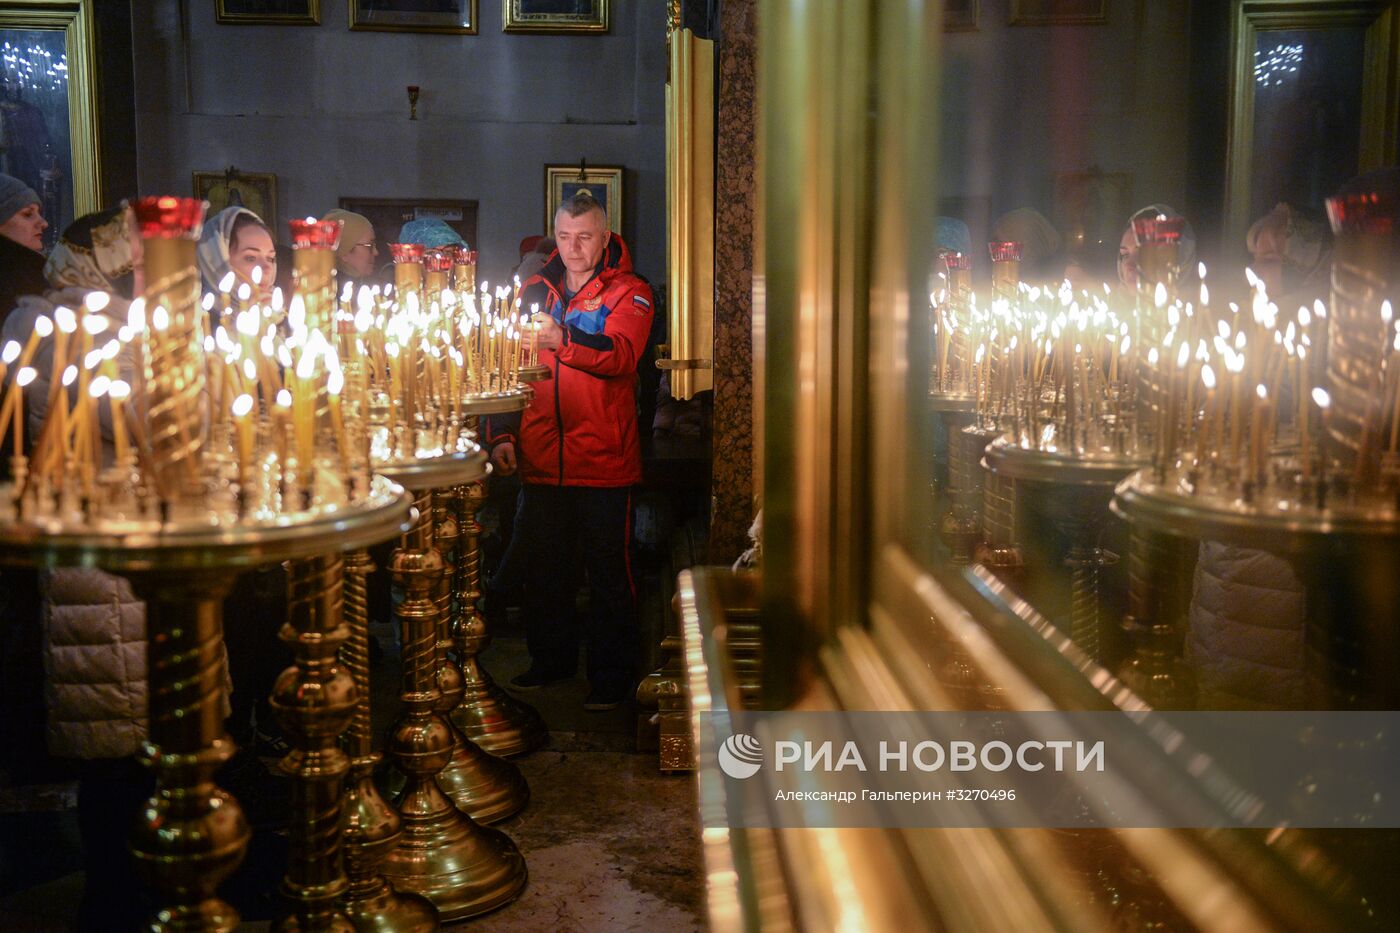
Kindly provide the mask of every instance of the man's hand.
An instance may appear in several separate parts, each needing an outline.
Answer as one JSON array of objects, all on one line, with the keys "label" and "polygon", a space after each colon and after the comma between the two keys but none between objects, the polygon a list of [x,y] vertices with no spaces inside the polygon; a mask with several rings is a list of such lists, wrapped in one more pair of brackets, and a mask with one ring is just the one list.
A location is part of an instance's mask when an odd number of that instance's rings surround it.
[{"label": "man's hand", "polygon": [[536,313],[532,319],[535,324],[539,329],[537,343],[541,349],[557,350],[562,346],[564,333],[563,329],[551,315],[543,313]]},{"label": "man's hand", "polygon": [[499,443],[491,452],[491,461],[497,472],[503,476],[510,476],[516,472],[517,464],[514,444],[510,442]]}]

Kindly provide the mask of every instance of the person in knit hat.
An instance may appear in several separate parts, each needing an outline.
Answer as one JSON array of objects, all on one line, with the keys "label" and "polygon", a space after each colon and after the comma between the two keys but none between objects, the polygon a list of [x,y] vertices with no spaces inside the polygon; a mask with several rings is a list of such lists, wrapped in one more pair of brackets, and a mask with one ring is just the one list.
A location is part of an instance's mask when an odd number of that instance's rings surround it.
[{"label": "person in knit hat", "polygon": [[352,281],[367,279],[375,273],[375,261],[379,255],[374,227],[366,216],[339,208],[327,212],[321,219],[325,221],[341,221],[341,232],[336,251],[338,272],[342,281],[348,279]]},{"label": "person in knit hat", "polygon": [[44,274],[45,257],[41,251],[43,247],[42,235],[49,225],[42,215],[38,196],[27,184],[9,175],[0,174],[0,327],[23,295],[41,295],[49,287]]},{"label": "person in knit hat", "polygon": [[404,224],[400,232],[397,242],[420,244],[427,248],[438,248],[448,246],[468,247],[466,241],[442,219],[433,217],[414,220]]}]

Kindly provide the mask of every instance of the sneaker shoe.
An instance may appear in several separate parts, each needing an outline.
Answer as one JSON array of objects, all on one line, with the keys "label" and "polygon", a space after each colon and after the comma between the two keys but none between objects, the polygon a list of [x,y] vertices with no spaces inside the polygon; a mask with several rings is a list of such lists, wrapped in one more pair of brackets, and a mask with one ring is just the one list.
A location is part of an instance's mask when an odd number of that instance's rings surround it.
[{"label": "sneaker shoe", "polygon": [[536,690],[549,685],[570,680],[573,676],[573,672],[552,672],[532,664],[528,670],[510,680],[510,686],[517,690],[524,691]]},{"label": "sneaker shoe", "polygon": [[592,688],[583,704],[584,710],[597,712],[614,710],[620,707],[626,698],[626,691]]}]

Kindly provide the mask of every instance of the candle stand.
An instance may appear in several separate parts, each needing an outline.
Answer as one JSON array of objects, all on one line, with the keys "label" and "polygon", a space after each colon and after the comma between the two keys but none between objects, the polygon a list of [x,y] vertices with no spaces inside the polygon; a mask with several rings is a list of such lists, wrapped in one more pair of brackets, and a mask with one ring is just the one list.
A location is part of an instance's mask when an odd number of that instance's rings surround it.
[{"label": "candle stand", "polygon": [[1257,496],[1247,503],[1229,488],[1216,489],[1201,483],[1190,471],[1170,470],[1163,481],[1143,470],[1127,478],[1118,487],[1112,508],[1139,529],[1178,538],[1211,540],[1271,552],[1287,560],[1307,592],[1305,613],[1309,674],[1329,707],[1340,709],[1392,709],[1400,700],[1400,580],[1393,571],[1400,563],[1400,506],[1393,495],[1365,494],[1352,489],[1342,492],[1333,480],[1319,509],[1317,489],[1299,488],[1298,472],[1280,464],[1276,481],[1289,492]]},{"label": "candle stand", "polygon": [[[453,507],[459,512],[458,524],[462,546],[458,549],[451,572],[458,597],[451,626],[463,679],[461,701],[451,710],[450,719],[466,736],[490,753],[506,757],[524,754],[542,746],[549,734],[537,710],[500,689],[479,660],[489,640],[486,620],[478,608],[481,595],[480,526],[475,518],[486,497],[484,484],[477,483],[457,488]],[[525,390],[495,395],[469,397],[461,401],[469,430],[475,432],[480,416],[522,411],[529,401]]]},{"label": "candle stand", "polygon": [[1015,482],[1020,493],[1040,507],[1070,543],[1066,564],[1071,570],[1070,617],[1061,627],[1087,655],[1101,662],[1105,656],[1101,582],[1102,569],[1117,562],[1117,556],[1101,547],[1101,539],[1109,513],[1109,501],[1117,482],[1144,465],[1140,460],[1103,451],[1092,453],[1063,453],[1016,446],[1007,438],[998,439],[986,448],[987,467],[1000,478]]},{"label": "candle stand", "polygon": [[525,885],[527,868],[516,847],[504,833],[479,826],[446,795],[438,783],[438,775],[453,762],[457,749],[464,745],[441,711],[444,703],[438,677],[441,625],[437,599],[447,567],[433,542],[432,491],[477,480],[486,474],[486,455],[475,448],[400,464],[376,464],[376,468],[397,476],[414,490],[418,517],[392,559],[391,572],[406,596],[395,611],[402,631],[405,711],[392,730],[388,748],[408,781],[398,803],[403,825],[399,841],[384,859],[381,870],[395,887],[421,894],[433,902],[444,922],[488,912],[516,898]]},{"label": "candle stand", "polygon": [[[250,832],[236,800],[213,784],[213,774],[235,751],[223,728],[222,601],[240,572],[275,561],[314,557],[335,565],[338,559],[325,556],[326,542],[351,549],[389,538],[404,525],[410,498],[395,484],[377,477],[363,500],[285,512],[236,515],[231,496],[185,505],[154,505],[142,499],[107,504],[100,519],[75,507],[42,510],[28,498],[0,524],[0,560],[51,567],[93,565],[128,576],[146,603],[148,640],[149,736],[142,757],[155,773],[156,785],[132,840],[139,869],[154,889],[158,906],[152,930],[232,931],[239,923],[237,911],[216,896],[217,887],[242,862]],[[338,806],[335,754],[326,754],[320,735],[336,724],[352,687],[335,677],[337,695],[323,705],[317,700],[304,709],[300,767],[294,774],[293,859],[289,880],[298,915],[314,925],[329,912],[344,879],[339,871],[337,819],[327,815]],[[0,497],[15,503],[14,489],[4,489]],[[311,839],[312,826],[325,831],[324,838]],[[320,663],[304,653],[309,671]]]}]

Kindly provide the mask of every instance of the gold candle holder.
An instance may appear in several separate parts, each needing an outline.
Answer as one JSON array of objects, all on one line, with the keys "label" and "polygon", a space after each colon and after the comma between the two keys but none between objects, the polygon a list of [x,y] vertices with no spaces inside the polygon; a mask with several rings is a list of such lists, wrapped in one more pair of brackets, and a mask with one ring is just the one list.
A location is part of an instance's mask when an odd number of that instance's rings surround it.
[{"label": "gold candle holder", "polygon": [[1023,244],[1013,241],[994,242],[988,244],[992,267],[992,288],[995,295],[1012,300],[1016,297],[1020,280],[1020,266]]},{"label": "gold candle holder", "polygon": [[356,707],[347,733],[346,750],[350,757],[350,779],[344,804],[345,819],[344,844],[348,888],[340,903],[347,918],[359,933],[426,933],[438,929],[438,914],[431,902],[417,894],[395,892],[379,869],[382,860],[400,840],[402,822],[398,811],[379,793],[372,775],[382,756],[372,748],[368,631],[369,615],[366,577],[376,569],[367,551],[360,548],[345,555],[345,618],[349,633],[340,653],[356,684]]},{"label": "gold candle holder", "polygon": [[156,892],[159,909],[151,930],[227,932],[239,926],[239,914],[216,895],[217,888],[242,862],[251,833],[237,800],[213,784],[213,774],[236,750],[223,728],[222,603],[237,575],[229,569],[133,575],[133,587],[145,601],[148,638],[149,732],[141,753],[142,761],[155,772],[156,786],[131,841],[139,872]]},{"label": "gold candle holder", "polygon": [[274,926],[280,930],[349,930],[349,919],[336,905],[348,888],[341,850],[342,805],[345,779],[351,763],[336,741],[352,720],[357,703],[356,684],[351,674],[337,663],[337,650],[349,635],[342,616],[343,557],[337,553],[288,562],[288,619],[279,636],[294,652],[294,664],[279,677],[272,692],[271,705],[294,748],[281,765],[292,777],[289,866],[282,890],[293,902],[291,913]]},{"label": "gold candle holder", "polygon": [[137,199],[133,207],[143,241],[146,285],[145,313],[148,324],[145,348],[148,436],[159,494],[168,501],[197,499],[202,493],[198,464],[203,442],[203,416],[201,398],[205,384],[203,311],[199,302],[199,278],[195,262],[196,241],[201,230],[206,202],[200,199],[161,196]]},{"label": "gold candle holder", "polygon": [[436,710],[442,695],[436,684],[438,624],[435,596],[446,567],[432,542],[430,485],[417,493],[418,518],[394,555],[391,570],[406,596],[396,609],[403,637],[404,690],[402,696],[406,710],[392,731],[389,744],[397,765],[409,778],[398,804],[404,824],[399,842],[384,860],[382,871],[399,888],[419,893],[433,902],[444,922],[488,912],[516,898],[526,882],[526,866],[514,844],[502,833],[479,826],[448,799],[435,780],[452,759],[455,742],[451,727]]},{"label": "gold candle holder", "polygon": [[[449,717],[465,695],[463,670],[448,656],[453,647],[452,630],[461,624],[461,616],[453,613],[453,571],[449,568],[442,577],[436,602],[438,610],[437,681],[441,697],[437,710],[447,720],[454,737],[452,761],[437,775],[438,784],[460,809],[480,823],[498,822],[516,814],[529,802],[528,785],[516,766],[484,751],[463,735]],[[453,490],[438,490],[433,493],[434,535],[441,554],[461,558],[461,541],[455,508],[448,508],[457,498]]]},{"label": "gold candle holder", "polygon": [[548,738],[548,730],[538,712],[532,707],[514,698],[499,687],[480,662],[480,654],[488,642],[487,622],[478,607],[481,592],[480,569],[480,525],[475,518],[486,498],[485,484],[475,483],[457,489],[453,504],[459,511],[459,526],[462,530],[462,546],[457,555],[455,574],[459,587],[458,614],[453,631],[463,676],[463,691],[460,703],[451,712],[451,720],[468,738],[493,755],[512,756],[528,753],[542,746]]},{"label": "gold candle holder", "polygon": [[1374,487],[1380,478],[1386,419],[1385,366],[1392,334],[1390,321],[1383,319],[1381,306],[1394,290],[1390,274],[1400,260],[1400,241],[1394,226],[1400,207],[1393,197],[1374,192],[1328,198],[1327,206],[1336,239],[1332,271],[1332,299],[1327,334],[1327,378],[1332,403],[1325,428],[1331,438],[1331,454],[1344,475],[1363,488]]}]

